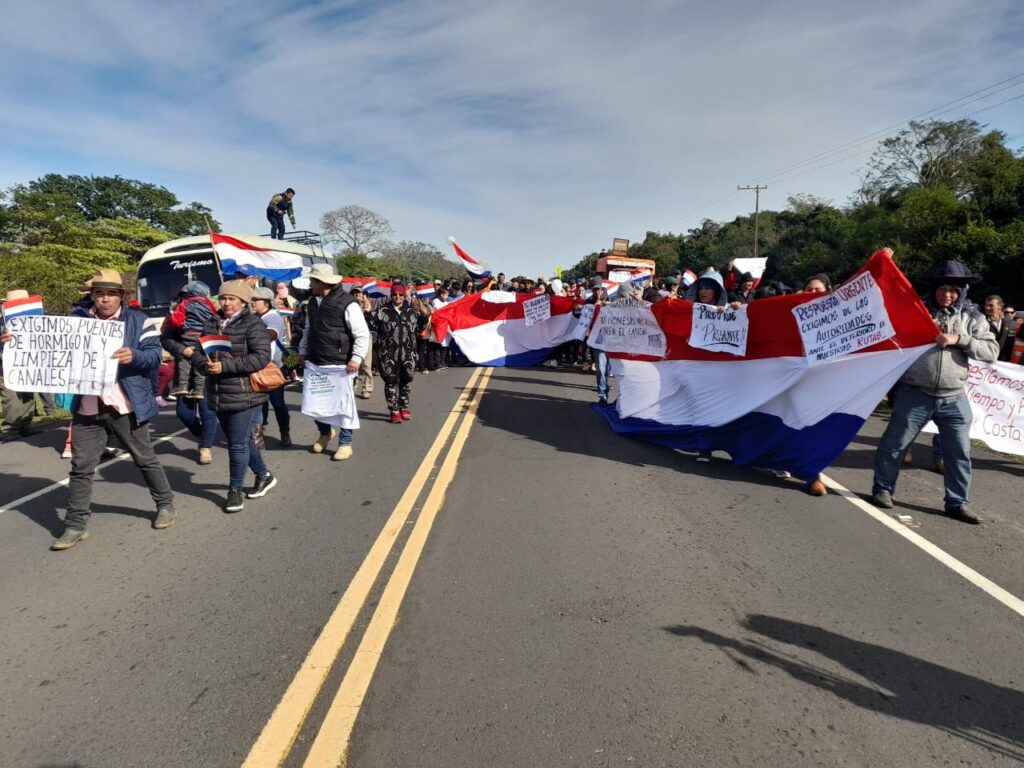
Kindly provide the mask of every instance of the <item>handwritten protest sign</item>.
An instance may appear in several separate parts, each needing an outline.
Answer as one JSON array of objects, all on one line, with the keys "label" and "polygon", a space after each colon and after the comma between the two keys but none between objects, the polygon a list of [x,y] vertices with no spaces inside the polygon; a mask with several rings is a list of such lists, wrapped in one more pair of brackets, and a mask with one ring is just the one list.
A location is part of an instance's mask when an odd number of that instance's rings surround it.
[{"label": "handwritten protest sign", "polygon": [[840,286],[832,293],[796,306],[792,311],[798,323],[808,363],[814,365],[847,355],[893,337],[895,333],[888,316],[881,291],[870,271],[863,272]]},{"label": "handwritten protest sign", "polygon": [[[1008,362],[984,363],[970,359],[968,367],[968,378],[965,387],[973,418],[969,434],[970,438],[982,441],[992,449],[1009,454],[1024,455],[1024,367]],[[938,431],[934,423],[928,422],[923,431],[934,434]]]},{"label": "handwritten protest sign", "polygon": [[543,294],[522,302],[525,316],[525,326],[532,326],[551,318],[551,313],[550,296]]},{"label": "handwritten protest sign", "polygon": [[691,347],[712,351],[725,352],[738,356],[745,356],[749,329],[749,320],[746,304],[738,309],[728,308],[721,313],[716,306],[694,303],[693,309],[691,330],[688,342]]},{"label": "handwritten protest sign", "polygon": [[577,340],[583,340],[590,329],[594,316],[595,305],[591,304],[585,304],[580,309],[580,315],[574,328],[573,333],[573,338]]},{"label": "handwritten protest sign", "polygon": [[651,309],[650,303],[639,300],[622,300],[601,306],[588,342],[591,347],[609,352],[664,357],[666,353],[666,338]]},{"label": "handwritten protest sign", "polygon": [[345,365],[317,366],[308,361],[305,365],[302,395],[301,412],[321,422],[341,428],[356,429],[360,426],[352,382],[356,375],[348,372]]},{"label": "handwritten protest sign", "polygon": [[124,345],[124,323],[88,318],[37,315],[10,318],[7,327],[13,339],[3,349],[3,364],[5,384],[9,389],[19,392],[64,393],[83,395],[110,395],[114,389],[118,365],[112,354]]}]

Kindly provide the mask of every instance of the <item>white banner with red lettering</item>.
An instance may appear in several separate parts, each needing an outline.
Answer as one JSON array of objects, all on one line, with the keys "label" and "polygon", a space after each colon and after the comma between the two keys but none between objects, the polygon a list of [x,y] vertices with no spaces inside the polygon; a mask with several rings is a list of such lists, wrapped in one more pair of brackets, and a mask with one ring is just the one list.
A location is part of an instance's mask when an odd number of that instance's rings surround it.
[{"label": "white banner with red lettering", "polygon": [[[1024,366],[1006,362],[984,363],[970,359],[968,379],[965,386],[973,417],[970,433],[970,438],[983,442],[995,451],[1024,456]],[[933,423],[929,423],[923,431],[934,434],[938,431]]]}]

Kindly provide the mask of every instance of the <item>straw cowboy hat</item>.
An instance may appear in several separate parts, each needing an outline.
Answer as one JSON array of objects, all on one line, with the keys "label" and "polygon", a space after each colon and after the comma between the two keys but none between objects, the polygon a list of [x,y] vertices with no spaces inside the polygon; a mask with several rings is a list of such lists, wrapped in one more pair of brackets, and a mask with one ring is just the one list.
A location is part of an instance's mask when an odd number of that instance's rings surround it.
[{"label": "straw cowboy hat", "polygon": [[101,269],[96,271],[89,282],[91,288],[112,288],[124,291],[123,281],[121,275],[118,271],[109,269]]},{"label": "straw cowboy hat", "polygon": [[30,298],[28,291],[21,289],[16,289],[14,290],[10,290],[6,292],[6,297],[5,301],[11,301]]}]

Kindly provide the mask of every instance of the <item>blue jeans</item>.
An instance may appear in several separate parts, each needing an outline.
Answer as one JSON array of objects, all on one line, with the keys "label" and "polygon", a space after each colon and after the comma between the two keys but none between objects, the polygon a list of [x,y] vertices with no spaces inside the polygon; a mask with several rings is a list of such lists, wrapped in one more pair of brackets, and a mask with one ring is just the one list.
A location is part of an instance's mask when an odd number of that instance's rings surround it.
[{"label": "blue jeans", "polygon": [[217,414],[209,407],[205,397],[194,401],[180,396],[176,403],[176,415],[191,434],[199,439],[198,448],[211,448],[215,440],[218,426]]},{"label": "blue jeans", "polygon": [[262,410],[260,405],[242,411],[230,413],[218,413],[217,417],[228,441],[230,488],[241,490],[244,485],[247,468],[252,470],[256,476],[265,476],[269,472],[257,447],[252,438],[253,427],[258,424],[262,424]]},{"label": "blue jeans", "polygon": [[271,226],[271,230],[270,237],[273,239],[284,239],[285,228],[284,219],[284,215],[277,215],[268,209],[267,214],[267,218]]},{"label": "blue jeans", "polygon": [[893,393],[893,412],[888,426],[879,443],[875,458],[873,494],[882,490],[894,493],[904,453],[929,420],[934,420],[939,430],[944,465],[945,505],[946,510],[954,510],[967,503],[971,476],[969,428],[972,420],[972,414],[965,392],[947,398],[936,398],[906,384],[898,384]]},{"label": "blue jeans", "polygon": [[[349,428],[339,428],[339,445],[351,445],[353,438],[354,430]],[[331,425],[318,421],[314,421],[320,435],[325,436],[329,435],[332,428]]]},{"label": "blue jeans", "polygon": [[285,387],[281,386],[274,390],[268,392],[269,404],[264,404],[261,408],[263,426],[268,424],[269,406],[273,407],[280,433],[283,435],[290,433],[290,415],[285,400]]},{"label": "blue jeans", "polygon": [[610,366],[609,358],[605,352],[601,350],[594,349],[593,352],[596,369],[597,389],[598,397],[603,401],[607,401],[609,393],[608,377]]}]

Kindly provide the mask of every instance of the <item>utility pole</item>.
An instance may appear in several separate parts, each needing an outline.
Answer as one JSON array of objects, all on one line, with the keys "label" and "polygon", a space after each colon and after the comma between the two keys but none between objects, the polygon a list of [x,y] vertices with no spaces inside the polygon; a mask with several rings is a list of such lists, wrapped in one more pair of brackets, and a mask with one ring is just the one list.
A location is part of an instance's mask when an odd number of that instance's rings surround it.
[{"label": "utility pole", "polygon": [[759,222],[759,195],[760,191],[768,188],[767,185],[762,186],[758,185],[752,186],[737,186],[737,191],[755,191],[755,221],[754,244],[754,258],[758,258],[758,252],[759,246],[758,242]]}]

